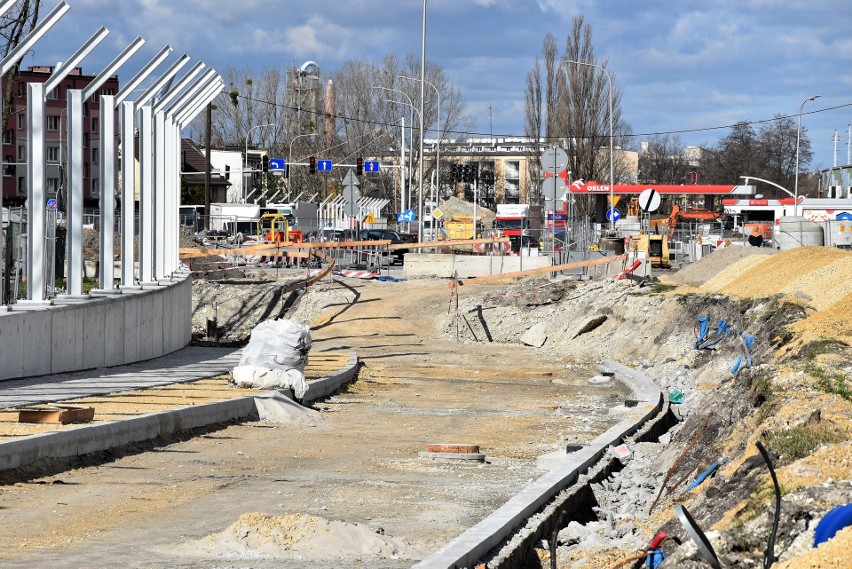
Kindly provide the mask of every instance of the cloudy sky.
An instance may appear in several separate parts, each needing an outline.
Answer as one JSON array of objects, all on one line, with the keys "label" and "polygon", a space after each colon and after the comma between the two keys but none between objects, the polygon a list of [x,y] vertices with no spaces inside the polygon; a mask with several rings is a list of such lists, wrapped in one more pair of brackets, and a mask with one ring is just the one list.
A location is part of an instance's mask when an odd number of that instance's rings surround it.
[{"label": "cloudy sky", "polygon": [[[822,97],[805,105],[802,120],[814,147],[813,168],[834,166],[834,131],[839,133],[837,164],[847,164],[848,127],[852,121],[852,13],[847,0],[707,0],[701,3],[676,0],[428,0],[427,13],[427,59],[441,66],[463,93],[468,110],[478,121],[477,131],[483,135],[522,135],[525,79],[549,31],[562,47],[575,15],[583,15],[592,30],[596,57],[609,60],[608,70],[623,93],[622,114],[638,137],[664,132],[677,133],[685,144],[713,145],[737,121],[762,121],[778,113],[797,117],[802,101],[815,94]],[[311,60],[329,75],[348,59],[379,60],[388,53],[401,57],[420,53],[423,2],[414,0],[67,0],[72,9],[24,61],[24,65],[51,64],[68,57],[103,24],[112,33],[83,64],[85,73],[98,72],[137,35],[148,42],[119,75],[124,81],[166,44],[176,49],[172,60],[183,52],[223,72],[226,67],[261,69],[270,65],[285,68]],[[46,14],[59,0],[44,0]]]}]

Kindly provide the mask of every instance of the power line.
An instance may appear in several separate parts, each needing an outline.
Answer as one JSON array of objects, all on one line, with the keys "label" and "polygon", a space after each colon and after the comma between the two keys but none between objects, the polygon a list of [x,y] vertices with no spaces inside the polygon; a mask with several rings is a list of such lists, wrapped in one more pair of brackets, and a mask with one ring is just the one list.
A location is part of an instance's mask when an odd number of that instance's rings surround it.
[{"label": "power line", "polygon": [[[743,124],[750,126],[770,123],[785,119],[798,117],[798,114],[794,114],[750,121],[738,121],[732,124],[688,129],[681,129],[617,135],[618,137],[633,138],[668,135],[689,134],[730,129]],[[326,112],[314,111],[249,97],[237,94],[237,98],[264,104],[279,108],[293,110],[300,110],[301,112],[323,117],[331,117],[352,122],[382,127],[400,127],[395,123],[388,123],[381,121],[363,119],[337,114],[330,115]],[[501,134],[485,133],[474,131],[448,130],[443,133],[461,136],[479,138],[497,137],[508,138],[516,138],[525,137],[525,134]],[[852,106],[852,102],[805,112],[802,116],[827,112]],[[565,137],[540,137],[543,141],[554,140],[559,140]],[[595,137],[599,139],[609,138],[605,133]],[[410,131],[414,132],[414,124],[405,128]],[[230,94],[222,93],[230,98]]]}]

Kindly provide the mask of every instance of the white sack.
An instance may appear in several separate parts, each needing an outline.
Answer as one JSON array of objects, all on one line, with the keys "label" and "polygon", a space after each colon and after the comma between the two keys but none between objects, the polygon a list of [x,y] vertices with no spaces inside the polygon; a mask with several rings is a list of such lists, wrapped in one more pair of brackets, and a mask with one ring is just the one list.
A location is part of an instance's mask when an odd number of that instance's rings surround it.
[{"label": "white sack", "polygon": [[239,386],[266,389],[285,387],[293,389],[295,398],[302,399],[308,387],[304,377],[304,371],[311,345],[310,329],[305,325],[295,321],[282,319],[261,322],[252,331],[248,345],[244,348],[239,366],[233,369],[233,381]]}]

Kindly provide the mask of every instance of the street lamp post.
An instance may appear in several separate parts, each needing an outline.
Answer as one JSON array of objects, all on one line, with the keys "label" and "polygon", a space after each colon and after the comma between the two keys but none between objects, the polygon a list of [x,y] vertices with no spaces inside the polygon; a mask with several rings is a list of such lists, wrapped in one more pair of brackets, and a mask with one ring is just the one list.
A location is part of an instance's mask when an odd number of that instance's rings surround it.
[{"label": "street lamp post", "polygon": [[[289,147],[287,159],[286,168],[289,168],[291,163],[293,145],[296,140],[303,137],[310,137],[317,136],[318,133],[312,132],[313,133],[308,133],[296,135],[291,141]],[[292,177],[288,177],[288,199],[292,192]]]},{"label": "street lamp post", "polygon": [[[409,122],[412,134],[409,138],[409,164],[413,163],[413,114],[416,109],[410,97],[404,91],[381,86],[374,86],[371,88],[397,93],[403,95],[408,101],[408,103],[398,101],[386,100],[386,102],[390,102],[398,104],[404,104],[410,107],[409,117]],[[405,169],[402,163],[404,172],[401,169],[401,202],[402,200],[401,209],[410,209],[411,193],[409,187],[407,203],[405,199],[405,191],[406,183],[402,182],[403,178],[407,178],[410,168]]]},{"label": "street lamp post", "polygon": [[248,143],[251,131],[258,128],[266,127],[271,126],[275,126],[275,123],[266,123],[268,124],[257,125],[250,127],[246,134],[245,145],[244,163],[243,174],[244,183],[243,192],[243,200],[247,199],[247,195],[246,192],[248,184],[247,181],[250,177],[248,171]]},{"label": "street lamp post", "polygon": [[[418,241],[422,241],[423,237],[423,183],[424,131],[424,109],[425,95],[426,41],[426,28],[427,0],[423,0],[422,23],[421,57],[420,68],[420,143],[419,184],[418,219]],[[474,218],[474,229],[476,221]]]},{"label": "street lamp post", "polygon": [[[442,138],[441,107],[441,97],[438,88],[433,84],[429,82],[425,82],[436,91],[438,106],[438,114],[437,118],[438,124],[437,134],[438,138],[436,148],[436,182],[435,182],[437,197],[439,197],[440,191],[440,145]],[[417,81],[419,79],[401,75],[396,76],[399,78]],[[434,232],[434,220],[432,220],[432,229]]]},{"label": "street lamp post", "polygon": [[820,95],[816,95],[803,100],[800,106],[800,110],[798,116],[797,134],[796,143],[796,164],[795,168],[794,197],[795,201],[794,206],[794,216],[798,216],[798,187],[799,165],[799,151],[800,141],[801,119],[803,108],[806,103],[814,100],[820,97]]},{"label": "street lamp post", "polygon": [[610,130],[609,139],[610,161],[610,229],[614,230],[615,223],[613,211],[614,207],[614,154],[613,150],[614,138],[614,131],[613,124],[614,120],[613,111],[613,89],[611,77],[604,67],[591,63],[569,60],[563,63],[571,63],[593,67],[601,70],[608,79],[609,91],[609,114]]}]

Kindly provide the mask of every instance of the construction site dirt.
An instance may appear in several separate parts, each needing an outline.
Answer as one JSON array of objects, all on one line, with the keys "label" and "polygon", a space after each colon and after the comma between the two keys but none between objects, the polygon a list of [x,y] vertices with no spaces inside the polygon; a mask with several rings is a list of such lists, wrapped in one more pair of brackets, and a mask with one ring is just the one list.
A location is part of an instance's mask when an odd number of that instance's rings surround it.
[{"label": "construction site dirt", "polygon": [[[410,567],[488,515],[551,466],[547,457],[590,440],[621,419],[629,389],[597,373],[597,364],[608,358],[642,371],[666,393],[684,396],[675,409],[679,423],[662,441],[634,446],[625,469],[634,481],[612,478],[599,488],[599,522],[565,525],[556,547],[558,567],[610,567],[635,554],[663,526],[687,544],[668,551],[679,567],[702,566],[674,521],[673,506],[686,503],[706,530],[739,537],[739,544],[717,546],[731,564],[759,559],[770,500],[763,471],[756,467],[754,441],[763,439],[791,496],[809,496],[812,512],[800,505],[797,515],[817,521],[826,510],[852,498],[849,388],[852,370],[848,321],[851,288],[828,269],[849,268],[850,254],[837,251],[757,256],[723,250],[708,257],[703,275],[699,263],[653,287],[612,280],[541,279],[451,287],[446,280],[366,281],[339,278],[319,282],[294,302],[274,293],[281,281],[216,284],[217,311],[239,310],[247,320],[280,315],[311,324],[312,354],[357,353],[363,365],[356,380],[340,392],[293,415],[284,423],[253,422],[223,425],[78,461],[70,468],[48,464],[0,487],[0,517],[5,527],[0,550],[3,567]],[[807,564],[808,549],[795,544],[813,525],[790,522],[780,530],[778,552],[787,567],[847,566]],[[698,317],[732,323],[735,334],[708,349],[695,349]],[[696,475],[724,455],[727,460],[704,486],[675,488],[648,509],[664,482]],[[454,460],[420,455],[434,444],[477,445],[485,460]],[[793,428],[819,434],[816,443],[795,457],[783,442]],[[529,567],[551,566],[545,543],[528,555]],[[761,267],[777,281],[758,291],[752,274]],[[731,367],[743,353],[752,359],[734,374]],[[195,330],[210,316],[197,308]],[[743,352],[742,334],[753,339],[752,351]],[[258,306],[262,293],[276,306]],[[220,311],[216,318],[229,322],[232,315]],[[830,282],[831,294],[817,295]]]}]

